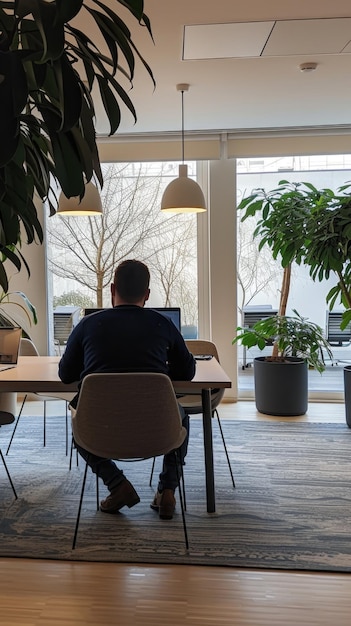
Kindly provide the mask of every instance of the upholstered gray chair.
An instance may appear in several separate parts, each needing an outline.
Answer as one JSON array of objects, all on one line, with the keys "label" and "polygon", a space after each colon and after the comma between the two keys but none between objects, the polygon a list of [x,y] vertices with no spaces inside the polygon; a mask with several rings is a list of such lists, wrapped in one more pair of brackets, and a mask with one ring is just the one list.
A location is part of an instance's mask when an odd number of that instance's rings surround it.
[{"label": "upholstered gray chair", "polygon": [[[172,384],[168,376],[158,373],[138,373],[99,373],[87,375],[83,380],[76,410],[72,410],[72,432],[76,443],[93,454],[106,458],[124,460],[144,460],[177,451],[185,439],[187,433],[182,423],[177,400]],[[80,518],[88,466],[86,463],[72,547],[75,548]],[[179,493],[186,550],[189,546],[184,511],[184,497],[180,486]]]}]

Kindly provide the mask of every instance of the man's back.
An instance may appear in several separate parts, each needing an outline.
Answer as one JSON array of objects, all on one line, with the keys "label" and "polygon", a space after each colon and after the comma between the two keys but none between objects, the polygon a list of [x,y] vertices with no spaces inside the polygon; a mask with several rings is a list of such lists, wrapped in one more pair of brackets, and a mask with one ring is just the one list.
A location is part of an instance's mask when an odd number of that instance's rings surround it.
[{"label": "man's back", "polygon": [[195,372],[195,361],[188,351],[181,335],[172,322],[154,310],[134,305],[120,305],[113,308],[101,311],[85,317],[74,329],[69,338],[65,352],[60,362],[59,371],[60,378],[67,383],[82,379],[86,374],[94,372],[129,371],[150,371],[168,374],[172,379],[185,380],[191,379]]}]

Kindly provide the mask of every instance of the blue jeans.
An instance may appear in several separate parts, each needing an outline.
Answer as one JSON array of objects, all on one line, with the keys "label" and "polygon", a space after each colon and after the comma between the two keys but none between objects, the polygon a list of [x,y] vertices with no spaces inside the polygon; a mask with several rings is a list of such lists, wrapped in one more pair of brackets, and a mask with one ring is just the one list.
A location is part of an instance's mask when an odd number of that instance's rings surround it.
[{"label": "blue jeans", "polygon": [[[94,473],[98,475],[103,481],[107,488],[111,491],[122,482],[125,478],[123,471],[119,468],[113,460],[100,457],[89,452],[75,443],[77,450],[82,457],[88,464]],[[162,470],[159,476],[158,490],[170,489],[174,490],[178,487],[177,470],[174,452],[164,455]],[[184,409],[179,404],[179,409],[182,420],[182,425],[187,429],[187,435],[178,452],[178,459],[182,467],[187,453],[189,434],[189,415],[185,413]],[[181,467],[178,470],[180,476]]]}]

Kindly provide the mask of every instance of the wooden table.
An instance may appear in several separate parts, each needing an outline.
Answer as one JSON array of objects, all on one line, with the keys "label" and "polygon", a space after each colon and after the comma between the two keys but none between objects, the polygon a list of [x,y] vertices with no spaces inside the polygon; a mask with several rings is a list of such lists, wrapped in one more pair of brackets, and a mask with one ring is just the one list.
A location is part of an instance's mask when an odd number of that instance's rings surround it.
[{"label": "wooden table", "polygon": [[[213,456],[212,425],[211,402],[210,392],[212,388],[231,388],[231,381],[216,359],[205,361],[197,361],[196,373],[192,381],[173,381],[174,390],[190,393],[201,390],[203,411],[204,454],[205,462],[207,511],[211,513],[215,512],[215,494]],[[58,378],[58,364],[61,357],[53,356],[30,357],[20,356],[17,367],[0,372],[0,393],[5,392],[76,392],[78,383],[65,384]]]}]

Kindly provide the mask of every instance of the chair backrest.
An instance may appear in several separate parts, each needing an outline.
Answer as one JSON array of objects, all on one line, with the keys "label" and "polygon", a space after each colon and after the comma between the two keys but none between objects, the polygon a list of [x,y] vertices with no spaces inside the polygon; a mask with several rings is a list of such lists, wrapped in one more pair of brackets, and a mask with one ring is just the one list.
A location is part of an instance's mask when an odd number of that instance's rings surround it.
[{"label": "chair backrest", "polygon": [[185,342],[189,351],[194,355],[207,354],[214,356],[219,363],[219,357],[216,345],[212,342],[208,340],[195,339],[193,340],[186,340]]},{"label": "chair backrest", "polygon": [[25,338],[21,338],[20,344],[19,353],[22,356],[39,356],[39,353],[34,343],[29,339]]},{"label": "chair backrest", "polygon": [[350,344],[351,338],[351,324],[349,323],[345,329],[341,331],[340,325],[342,321],[343,312],[333,311],[327,311],[326,318],[326,336],[327,340],[330,344],[335,345],[341,346],[344,344]]},{"label": "chair backrest", "polygon": [[85,449],[99,456],[114,459],[134,459],[149,458],[167,453],[179,447],[186,437],[186,431],[182,424],[178,405],[172,383],[166,375],[157,373],[138,373],[105,373],[89,374],[83,379],[76,412],[72,412],[72,429],[75,441]]},{"label": "chair backrest", "polygon": [[[217,347],[212,341],[199,339],[185,341],[189,351],[194,355],[206,354],[211,355],[216,358],[219,363],[219,357]],[[179,397],[179,401],[188,414],[197,414],[202,412],[202,402],[201,393],[194,393],[190,394],[186,392],[183,397]],[[211,408],[213,412],[216,409],[220,403],[224,395],[225,390],[223,388],[219,389],[211,389]]]}]

